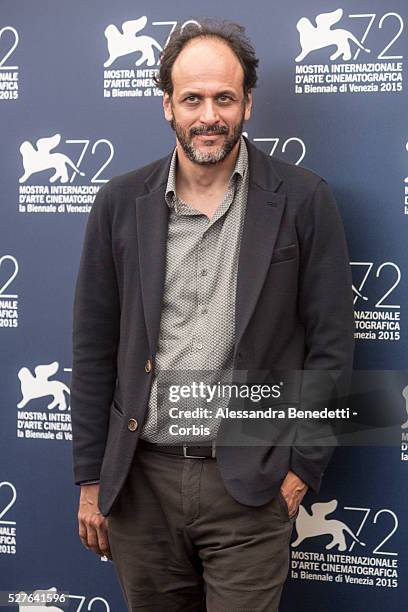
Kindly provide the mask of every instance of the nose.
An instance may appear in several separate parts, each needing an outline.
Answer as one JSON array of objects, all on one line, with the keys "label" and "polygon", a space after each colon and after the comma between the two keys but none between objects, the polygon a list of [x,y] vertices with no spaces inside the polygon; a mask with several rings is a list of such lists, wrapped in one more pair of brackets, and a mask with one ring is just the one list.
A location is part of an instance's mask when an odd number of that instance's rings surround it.
[{"label": "nose", "polygon": [[203,105],[202,103],[200,121],[204,124],[209,125],[213,125],[219,122],[219,118],[218,114],[217,109],[212,99],[205,99]]}]

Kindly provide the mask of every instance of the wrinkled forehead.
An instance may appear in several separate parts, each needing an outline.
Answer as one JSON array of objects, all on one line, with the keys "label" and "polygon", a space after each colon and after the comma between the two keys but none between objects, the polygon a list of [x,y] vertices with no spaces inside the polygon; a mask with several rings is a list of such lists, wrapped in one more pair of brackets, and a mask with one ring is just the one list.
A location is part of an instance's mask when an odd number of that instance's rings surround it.
[{"label": "wrinkled forehead", "polygon": [[228,44],[217,38],[204,37],[194,39],[186,44],[175,61],[172,70],[172,81],[174,90],[180,91],[181,89],[210,87],[215,88],[224,88],[229,87],[234,89],[238,92],[242,91],[244,75],[243,69],[239,60]]}]

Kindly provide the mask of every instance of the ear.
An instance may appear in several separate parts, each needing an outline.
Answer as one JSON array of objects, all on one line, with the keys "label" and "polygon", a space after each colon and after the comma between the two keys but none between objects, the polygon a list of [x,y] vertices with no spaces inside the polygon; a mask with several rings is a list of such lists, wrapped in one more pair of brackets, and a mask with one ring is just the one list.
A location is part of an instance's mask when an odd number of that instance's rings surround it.
[{"label": "ear", "polygon": [[163,98],[163,108],[165,119],[170,122],[173,118],[173,113],[172,108],[171,99],[168,93],[164,91]]},{"label": "ear", "polygon": [[252,97],[252,90],[249,90],[247,94],[247,100],[245,104],[245,107],[244,120],[247,121],[250,119],[251,115],[253,98]]}]

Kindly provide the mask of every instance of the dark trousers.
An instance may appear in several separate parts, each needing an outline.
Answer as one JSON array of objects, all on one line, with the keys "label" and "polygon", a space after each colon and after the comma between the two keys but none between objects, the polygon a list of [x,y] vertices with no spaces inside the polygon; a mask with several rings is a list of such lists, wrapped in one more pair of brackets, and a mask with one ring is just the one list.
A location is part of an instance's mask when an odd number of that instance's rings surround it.
[{"label": "dark trousers", "polygon": [[276,612],[289,567],[289,543],[295,519],[289,517],[286,502],[280,494],[270,502],[260,507],[245,506],[235,501],[225,488],[215,459],[190,459],[142,448],[139,443],[128,478],[107,520],[109,541],[114,565],[129,611],[170,612]]}]

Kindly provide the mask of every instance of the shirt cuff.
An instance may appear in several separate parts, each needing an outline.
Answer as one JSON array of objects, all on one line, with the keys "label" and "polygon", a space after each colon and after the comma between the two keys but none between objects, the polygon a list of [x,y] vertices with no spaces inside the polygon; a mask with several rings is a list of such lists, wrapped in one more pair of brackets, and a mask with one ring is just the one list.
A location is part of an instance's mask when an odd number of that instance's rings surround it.
[{"label": "shirt cuff", "polygon": [[79,482],[79,485],[90,484],[96,484],[100,482],[99,480],[85,480],[87,481],[83,481]]}]

